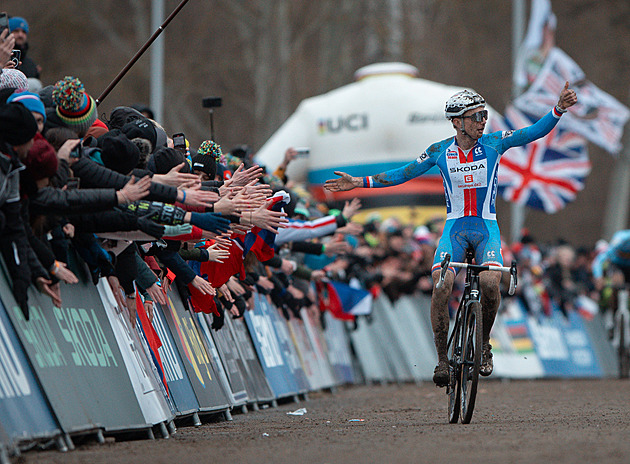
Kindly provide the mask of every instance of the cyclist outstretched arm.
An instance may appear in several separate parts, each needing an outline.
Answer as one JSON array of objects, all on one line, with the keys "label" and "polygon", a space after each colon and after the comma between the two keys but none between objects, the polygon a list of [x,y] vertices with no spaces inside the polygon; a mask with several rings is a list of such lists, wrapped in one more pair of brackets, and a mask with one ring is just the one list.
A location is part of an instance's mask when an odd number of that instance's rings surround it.
[{"label": "cyclist outstretched arm", "polygon": [[577,102],[577,97],[574,90],[569,89],[569,82],[567,81],[559,96],[558,105],[532,125],[512,132],[508,136],[504,136],[502,142],[504,151],[512,147],[525,145],[546,135],[555,127],[563,113]]},{"label": "cyclist outstretched arm", "polygon": [[415,160],[399,168],[393,169],[377,175],[364,177],[355,177],[340,171],[333,172],[340,177],[336,179],[330,179],[326,181],[324,187],[331,191],[342,191],[351,190],[355,188],[377,188],[398,185],[423,174],[436,164],[434,157],[427,155],[431,152],[430,148]]}]

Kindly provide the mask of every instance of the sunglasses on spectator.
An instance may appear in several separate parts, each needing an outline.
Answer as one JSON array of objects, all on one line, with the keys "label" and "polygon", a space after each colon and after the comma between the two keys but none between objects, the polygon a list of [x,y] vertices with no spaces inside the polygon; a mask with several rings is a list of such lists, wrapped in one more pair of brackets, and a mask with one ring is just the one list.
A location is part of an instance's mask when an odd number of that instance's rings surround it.
[{"label": "sunglasses on spectator", "polygon": [[468,116],[461,116],[464,118],[469,118],[476,122],[481,122],[485,119],[486,121],[488,118],[488,110],[483,110],[474,113]]}]

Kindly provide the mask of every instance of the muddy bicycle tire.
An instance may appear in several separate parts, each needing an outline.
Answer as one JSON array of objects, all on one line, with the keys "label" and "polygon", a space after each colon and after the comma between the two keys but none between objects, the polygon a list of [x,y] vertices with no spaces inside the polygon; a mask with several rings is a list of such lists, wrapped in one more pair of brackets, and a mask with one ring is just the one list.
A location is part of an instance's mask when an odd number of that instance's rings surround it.
[{"label": "muddy bicycle tire", "polygon": [[473,414],[478,384],[480,367],[481,364],[483,335],[482,330],[482,309],[479,301],[471,301],[469,304],[467,321],[464,327],[464,348],[460,376],[461,396],[460,400],[461,406],[461,419],[462,423],[466,424],[470,423]]},{"label": "muddy bicycle tire", "polygon": [[449,398],[448,407],[449,423],[458,423],[461,406],[461,398],[460,367],[457,352],[461,352],[461,331],[460,316],[459,312],[455,322],[454,330],[448,350],[448,354],[450,375],[450,379],[447,393]]}]

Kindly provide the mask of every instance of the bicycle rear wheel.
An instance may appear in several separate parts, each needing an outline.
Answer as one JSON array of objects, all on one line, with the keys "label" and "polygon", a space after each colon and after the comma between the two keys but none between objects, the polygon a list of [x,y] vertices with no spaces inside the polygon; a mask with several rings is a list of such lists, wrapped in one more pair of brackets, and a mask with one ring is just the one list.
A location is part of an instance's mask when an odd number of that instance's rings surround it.
[{"label": "bicycle rear wheel", "polygon": [[472,300],[469,304],[467,321],[464,326],[464,341],[463,360],[461,370],[461,417],[462,423],[466,424],[470,423],[473,413],[477,390],[482,353],[482,311],[480,302]]},{"label": "bicycle rear wheel", "polygon": [[461,317],[461,311],[458,311],[450,344],[448,350],[448,355],[450,371],[450,381],[447,388],[447,392],[449,399],[448,405],[449,419],[449,423],[457,423],[459,418],[460,408],[461,389],[460,376],[461,342],[461,332],[462,328]]},{"label": "bicycle rear wheel", "polygon": [[626,333],[625,326],[626,322],[624,316],[624,314],[620,314],[619,321],[619,339],[618,356],[619,374],[619,378],[624,379],[629,377],[630,371],[630,350],[626,345],[628,342],[625,337]]}]

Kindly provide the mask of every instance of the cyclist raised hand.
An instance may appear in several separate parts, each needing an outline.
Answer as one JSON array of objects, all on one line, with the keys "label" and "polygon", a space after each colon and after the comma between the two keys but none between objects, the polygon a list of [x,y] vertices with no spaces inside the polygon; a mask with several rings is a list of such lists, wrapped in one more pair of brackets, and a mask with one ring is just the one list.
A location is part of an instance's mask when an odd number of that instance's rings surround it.
[{"label": "cyclist raised hand", "polygon": [[[350,190],[357,187],[376,188],[398,185],[425,173],[436,164],[442,175],[446,198],[447,220],[434,257],[433,274],[434,285],[431,304],[431,318],[438,360],[433,379],[438,386],[446,386],[449,381],[449,368],[447,356],[447,342],[449,322],[447,303],[451,292],[456,269],[449,268],[444,285],[437,289],[435,285],[439,278],[441,261],[448,252],[455,263],[464,261],[467,247],[472,246],[475,251],[475,263],[485,265],[503,266],[499,228],[496,218],[496,198],[499,161],[502,154],[511,147],[524,145],[547,135],[555,126],[563,113],[577,102],[577,95],[566,83],[560,94],[557,106],[531,126],[518,130],[483,134],[488,116],[484,98],[475,92],[466,90],[456,93],[446,102],[445,115],[452,123],[456,133],[454,137],[432,144],[414,161],[404,166],[374,176],[354,177],[340,171],[334,173],[341,177],[325,181],[325,188],[334,191]],[[487,271],[480,274],[481,300],[483,308],[483,342],[481,374],[486,376],[492,374],[493,366],[491,348],[489,343],[490,331],[495,319],[500,300],[499,282],[502,275],[498,272]]]}]

